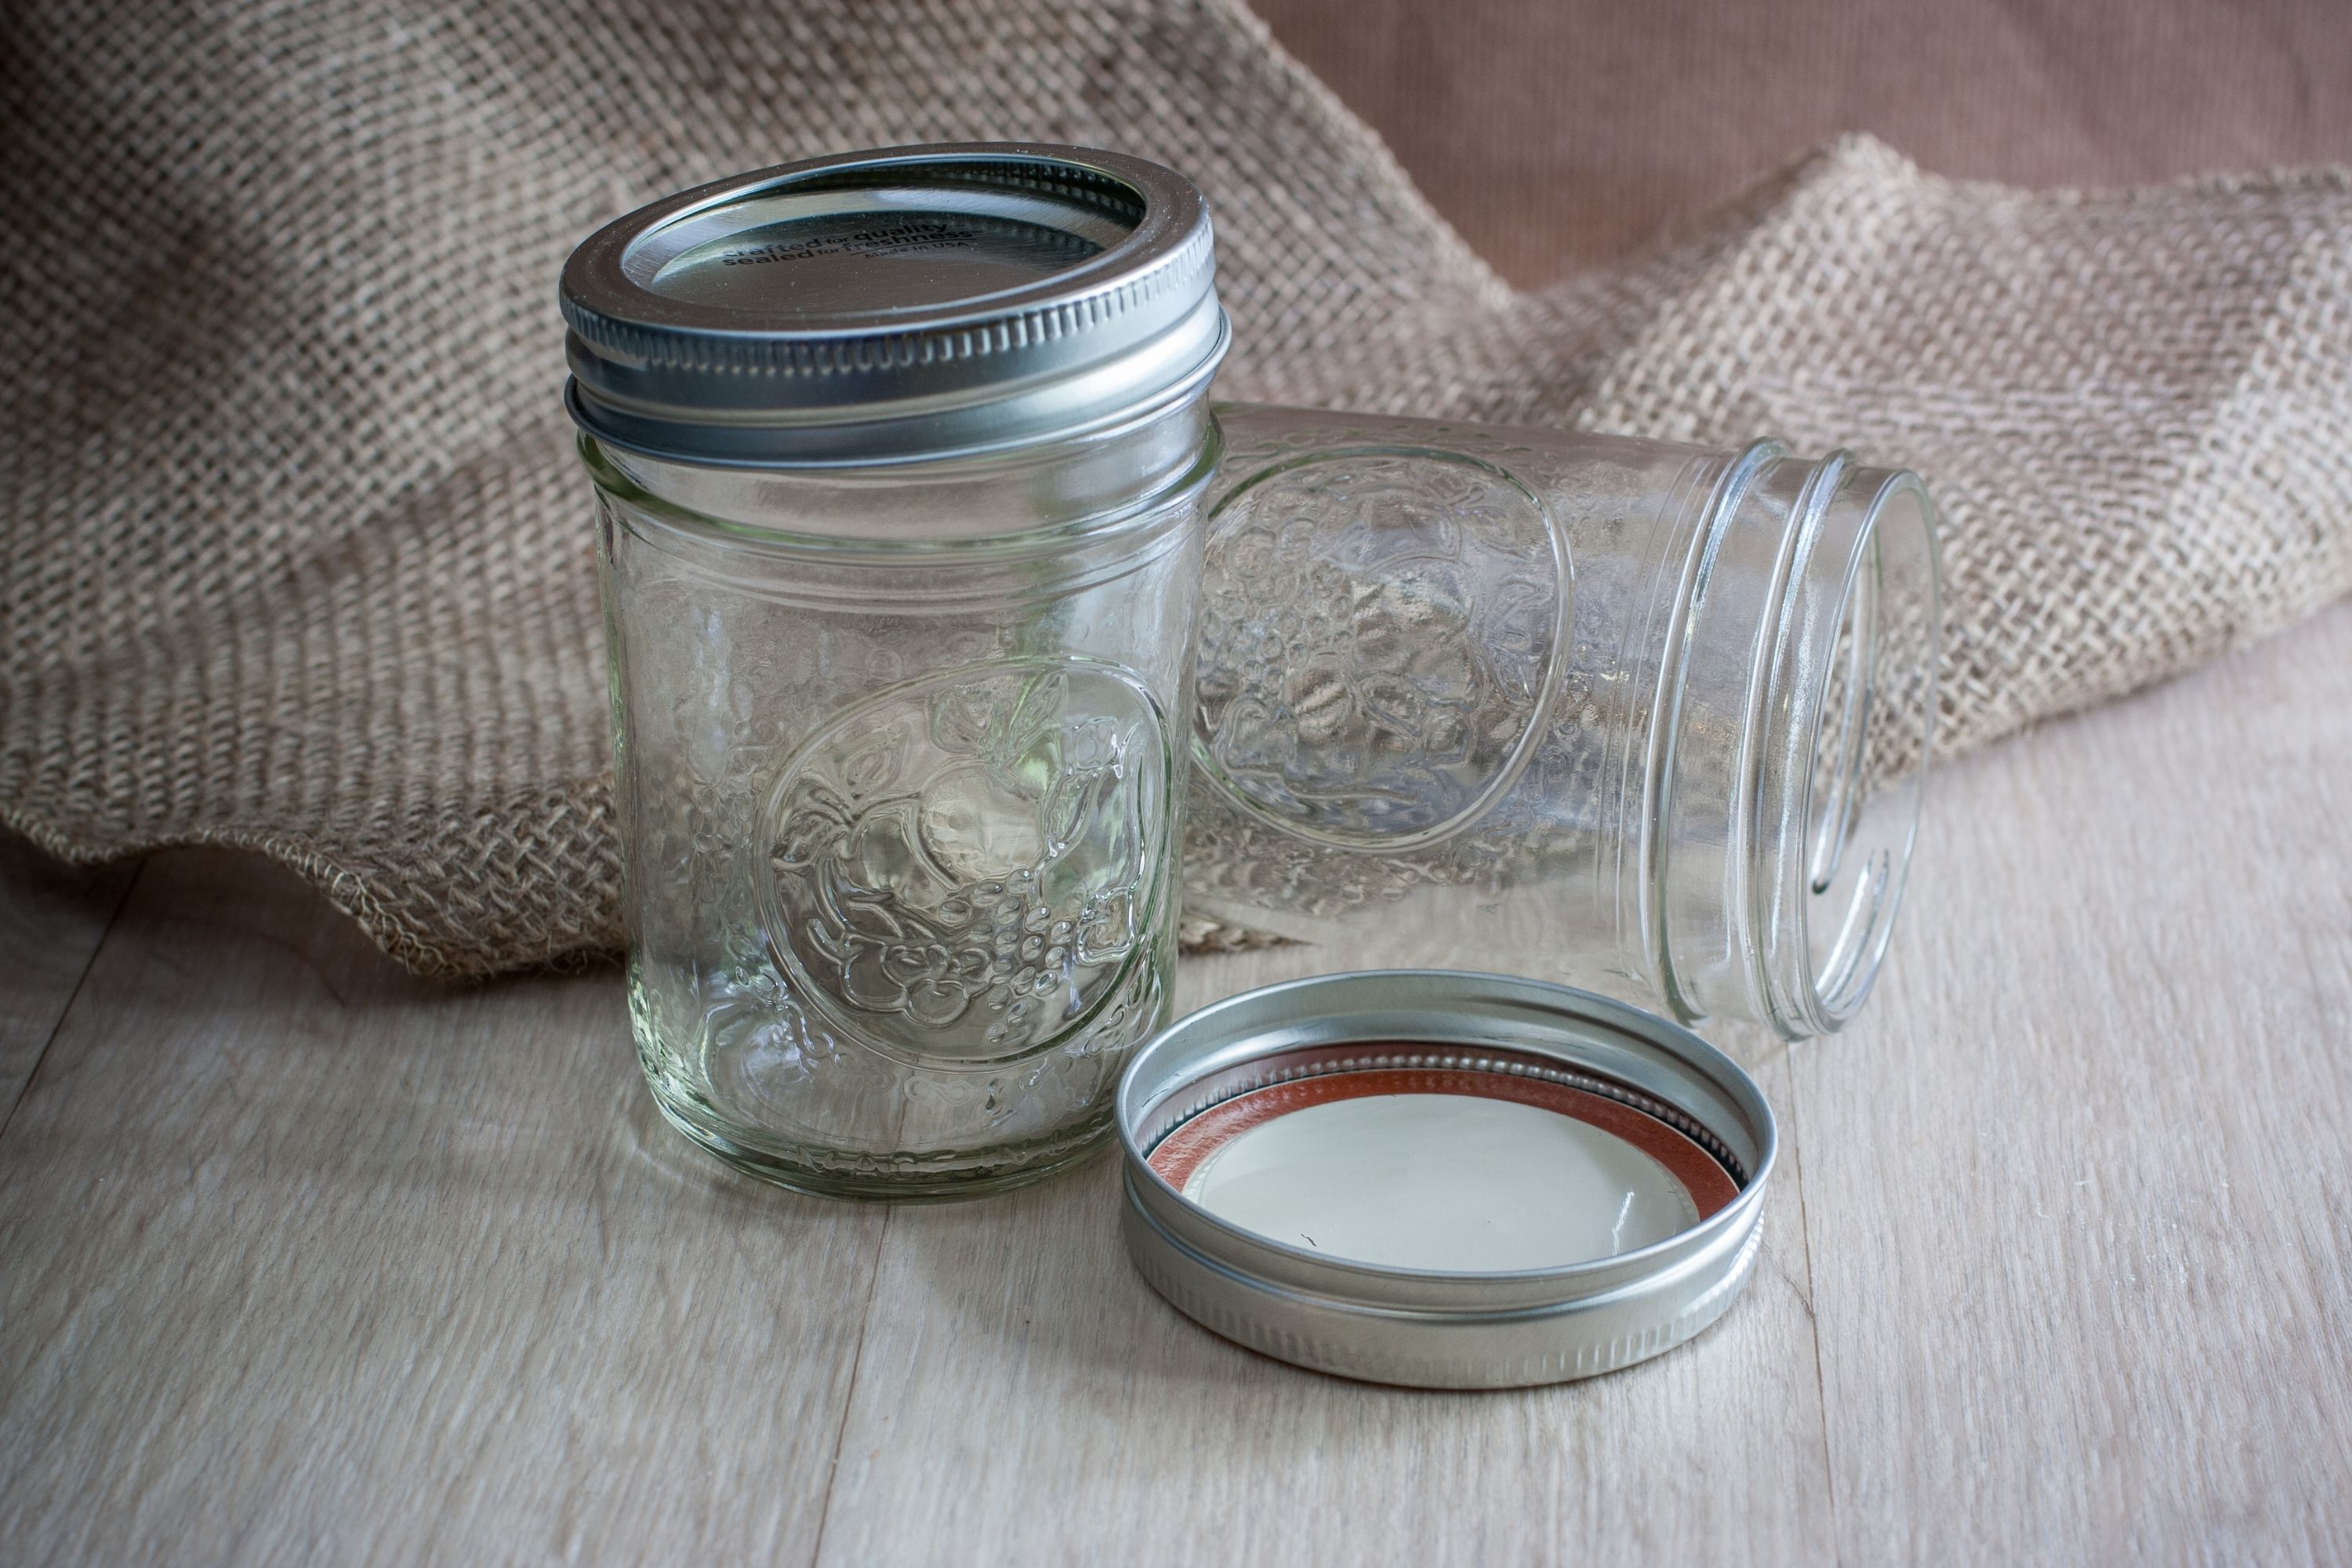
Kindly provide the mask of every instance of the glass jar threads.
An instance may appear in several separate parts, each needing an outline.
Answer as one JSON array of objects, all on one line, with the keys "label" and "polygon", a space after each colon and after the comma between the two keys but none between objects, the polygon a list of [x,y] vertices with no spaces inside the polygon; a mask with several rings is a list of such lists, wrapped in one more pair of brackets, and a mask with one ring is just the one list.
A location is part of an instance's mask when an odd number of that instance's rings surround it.
[{"label": "glass jar threads", "polygon": [[562,290],[573,378],[567,395],[596,489],[630,942],[628,993],[639,1057],[660,1110],[690,1139],[755,1174],[828,1194],[904,1197],[983,1191],[1049,1173],[1107,1139],[1118,1069],[1169,1013],[1202,492],[1217,456],[1203,391],[1226,345],[1205,205],[1189,183],[1139,159],[1066,149],[980,145],[908,149],[809,162],[719,182],[637,211],[592,236],[567,263]]},{"label": "glass jar threads", "polygon": [[1855,1015],[1877,974],[1904,886],[1932,730],[1939,618],[1934,510],[1916,477],[1832,457],[1807,462],[1766,441],[1730,454],[1626,438],[1222,405],[1226,455],[1213,488],[1193,724],[1196,773],[1185,862],[1187,911],[1328,944],[1347,966],[1454,964],[1566,981],[1697,1018],[1759,1020],[1792,1037],[1833,1031]]}]

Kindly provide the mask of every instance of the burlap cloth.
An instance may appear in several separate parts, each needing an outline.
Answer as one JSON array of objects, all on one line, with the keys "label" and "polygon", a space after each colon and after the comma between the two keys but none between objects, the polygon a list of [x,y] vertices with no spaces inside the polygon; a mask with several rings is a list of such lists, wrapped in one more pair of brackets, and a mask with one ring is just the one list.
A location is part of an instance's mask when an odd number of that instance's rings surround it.
[{"label": "burlap cloth", "polygon": [[0,819],[77,859],[195,841],[252,847],[294,865],[413,969],[472,975],[612,948],[620,937],[598,610],[583,479],[556,401],[562,360],[552,281],[568,248],[600,221],[661,194],[730,171],[864,144],[1016,136],[1119,146],[1185,170],[1211,194],[1236,343],[1225,395],[1582,426],[1729,444],[1763,432],[1919,468],[1945,506],[1951,616],[1944,742],[1957,750],[2161,678],[2266,632],[2352,586],[2352,180],[2342,171],[2207,181],[2113,194],[2030,194],[1930,178],[1873,142],[1841,141],[1617,271],[1534,296],[1513,294],[1434,216],[1375,140],[1227,0],[817,0],[805,4],[429,4],[423,0],[130,5],[23,0],[5,9],[0,276]]}]

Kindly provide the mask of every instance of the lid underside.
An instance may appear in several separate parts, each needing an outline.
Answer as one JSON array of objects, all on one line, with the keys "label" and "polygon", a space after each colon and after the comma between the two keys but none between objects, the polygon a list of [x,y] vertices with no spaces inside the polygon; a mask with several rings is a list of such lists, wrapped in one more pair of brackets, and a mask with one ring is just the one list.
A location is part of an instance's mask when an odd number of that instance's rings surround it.
[{"label": "lid underside", "polygon": [[1150,1166],[1192,1202],[1227,1222],[1272,1239],[1355,1262],[1424,1271],[1508,1271],[1555,1268],[1619,1255],[1669,1239],[1736,1199],[1738,1187],[1727,1171],[1690,1139],[1624,1101],[1540,1078],[1468,1070],[1360,1069],[1291,1080],[1237,1095],[1187,1119],[1150,1151]]},{"label": "lid underside", "polygon": [[1775,1140],[1771,1113],[1750,1077],[1680,1026],[1601,996],[1531,980],[1447,971],[1368,971],[1298,981],[1230,998],[1181,1020],[1144,1047],[1121,1082],[1118,1114],[1127,1154],[1127,1242],[1139,1269],[1171,1303],[1223,1336],[1300,1365],[1372,1381],[1455,1388],[1514,1386],[1589,1375],[1649,1357],[1695,1334],[1725,1310],[1752,1268]]}]

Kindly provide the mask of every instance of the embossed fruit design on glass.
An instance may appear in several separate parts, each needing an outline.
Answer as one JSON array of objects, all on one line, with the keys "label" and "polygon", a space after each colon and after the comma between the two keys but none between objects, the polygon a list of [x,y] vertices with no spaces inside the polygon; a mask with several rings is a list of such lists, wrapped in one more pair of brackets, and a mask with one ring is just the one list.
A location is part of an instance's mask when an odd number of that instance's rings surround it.
[{"label": "embossed fruit design on glass", "polygon": [[629,996],[638,1055],[660,1110],[692,1140],[747,1171],[820,1194],[881,1197],[955,1196],[1033,1180],[1091,1153],[1108,1136],[1119,1069],[1169,1014],[1202,494],[1218,450],[1202,394],[1227,337],[1213,289],[1207,213],[1188,184],[1139,161],[1062,148],[923,148],[797,164],[720,183],[633,214],[582,246],[564,277],[582,451],[596,488],[630,933]]},{"label": "embossed fruit design on glass", "polygon": [[1171,779],[1174,769],[1163,703],[1130,670],[1061,658],[1005,658],[922,679],[848,710],[798,752],[781,777],[770,811],[769,923],[778,962],[811,1000],[905,1060],[985,1061],[1019,1057],[1087,1022],[1155,1016],[1123,994],[1150,991],[1150,964],[1137,963],[1167,900]]}]

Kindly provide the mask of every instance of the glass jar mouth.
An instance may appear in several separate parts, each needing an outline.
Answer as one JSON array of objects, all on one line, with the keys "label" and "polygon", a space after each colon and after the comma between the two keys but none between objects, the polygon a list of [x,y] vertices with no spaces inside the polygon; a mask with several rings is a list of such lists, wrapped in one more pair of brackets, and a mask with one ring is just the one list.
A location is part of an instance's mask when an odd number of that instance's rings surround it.
[{"label": "glass jar mouth", "polygon": [[1839,1030],[1862,1008],[1883,964],[1908,871],[1934,720],[1939,618],[1934,507],[1915,474],[1860,467],[1843,451],[1811,463],[1760,441],[1725,464],[1701,516],[1682,592],[1687,620],[1664,669],[1653,769],[1657,802],[1644,856],[1654,963],[1675,1014],[1688,1021],[1712,1016],[1759,1018],[1790,1039]]},{"label": "glass jar mouth", "polygon": [[1779,862],[1756,888],[1768,1015],[1786,1033],[1827,1033],[1841,1028],[1859,1012],[1881,972],[1906,883],[1933,745],[1940,636],[1939,567],[1934,503],[1914,473],[1853,467],[1839,454],[1815,479],[1823,491],[1811,548],[1822,559],[1791,582],[1772,684],[1795,703],[1787,754],[1768,763],[1758,816]]}]

